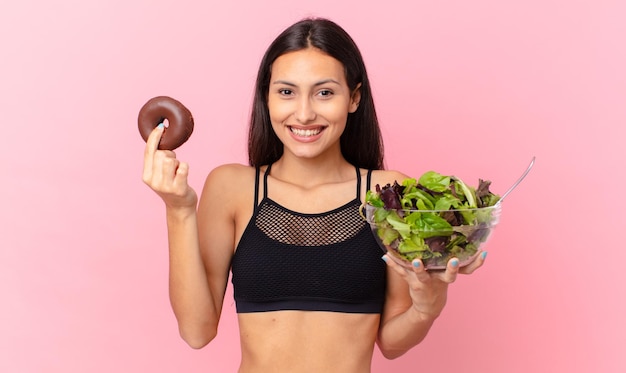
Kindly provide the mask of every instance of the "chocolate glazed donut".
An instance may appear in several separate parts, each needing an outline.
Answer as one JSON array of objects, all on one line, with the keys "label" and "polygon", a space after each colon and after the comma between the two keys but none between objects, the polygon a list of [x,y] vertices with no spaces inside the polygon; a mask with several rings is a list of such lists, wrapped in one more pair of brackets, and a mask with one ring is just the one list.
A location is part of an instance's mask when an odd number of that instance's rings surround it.
[{"label": "chocolate glazed donut", "polygon": [[187,141],[193,132],[194,124],[193,118],[191,112],[180,102],[170,97],[164,96],[157,96],[146,102],[139,112],[138,121],[138,125],[141,136],[146,142],[151,132],[161,123],[167,118],[169,125],[165,130],[158,145],[158,149],[165,150],[173,150],[177,148]]}]

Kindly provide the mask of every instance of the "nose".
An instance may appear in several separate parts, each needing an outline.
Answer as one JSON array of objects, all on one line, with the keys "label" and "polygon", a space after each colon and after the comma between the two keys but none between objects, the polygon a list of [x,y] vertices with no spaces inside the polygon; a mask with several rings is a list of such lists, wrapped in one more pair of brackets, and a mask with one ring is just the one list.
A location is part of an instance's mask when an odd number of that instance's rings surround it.
[{"label": "nose", "polygon": [[316,114],[312,103],[309,97],[301,97],[298,101],[295,114],[295,119],[300,123],[304,124],[312,121],[316,118]]}]

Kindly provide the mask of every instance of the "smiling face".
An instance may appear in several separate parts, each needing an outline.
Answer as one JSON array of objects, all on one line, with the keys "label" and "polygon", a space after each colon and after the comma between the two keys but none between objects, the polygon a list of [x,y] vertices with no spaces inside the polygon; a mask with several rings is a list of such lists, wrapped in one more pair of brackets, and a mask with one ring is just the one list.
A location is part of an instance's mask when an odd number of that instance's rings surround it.
[{"label": "smiling face", "polygon": [[273,130],[284,145],[284,154],[292,154],[298,157],[314,158],[329,152],[341,153],[339,139],[345,128],[348,114],[357,110],[360,96],[358,87],[352,92],[347,85],[343,66],[339,61],[315,48],[310,48],[280,55],[272,65],[268,97],[268,107]]}]

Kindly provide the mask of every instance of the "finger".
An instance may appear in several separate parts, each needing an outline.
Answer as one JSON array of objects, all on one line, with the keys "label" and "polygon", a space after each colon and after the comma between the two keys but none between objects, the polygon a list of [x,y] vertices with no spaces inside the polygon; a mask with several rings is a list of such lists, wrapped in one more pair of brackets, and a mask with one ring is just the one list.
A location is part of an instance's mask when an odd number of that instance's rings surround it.
[{"label": "finger", "polygon": [[148,137],[146,141],[146,149],[145,147],[146,154],[154,154],[158,148],[158,146],[165,129],[164,125],[162,123],[155,127],[152,131]]},{"label": "finger", "polygon": [[459,262],[458,258],[452,258],[447,263],[445,271],[440,276],[441,280],[447,283],[453,283],[456,279],[457,275],[459,271]]},{"label": "finger", "polygon": [[174,188],[177,189],[181,188],[186,187],[188,183],[187,181],[189,173],[189,167],[188,163],[184,162],[180,162],[175,172],[174,181]]},{"label": "finger", "polygon": [[431,279],[431,275],[426,269],[423,263],[420,259],[414,259],[411,264],[412,264],[412,270],[413,272],[416,276],[419,281],[425,283],[429,282]]},{"label": "finger", "polygon": [[154,165],[154,155],[157,150],[164,128],[159,125],[153,130],[146,141],[146,145],[144,151],[144,160],[143,179],[145,183],[149,183],[152,178]]},{"label": "finger", "polygon": [[150,170],[151,175],[147,183],[153,189],[161,191],[166,191],[170,190],[173,180],[178,161],[173,152],[165,150],[157,150],[152,159],[152,170]]},{"label": "finger", "polygon": [[162,158],[161,174],[164,182],[168,185],[173,185],[175,180],[177,170],[181,162],[176,158],[172,154],[167,152],[162,153],[166,156]]},{"label": "finger", "polygon": [[411,275],[412,271],[408,263],[404,262],[392,255],[384,254],[382,258],[387,264],[390,268],[398,274],[408,282],[409,282],[409,276]]},{"label": "finger", "polygon": [[386,254],[382,256],[383,261],[384,260],[388,267],[389,267],[396,272],[402,276],[406,276],[405,270],[401,265],[396,262],[394,258],[387,254]]},{"label": "finger", "polygon": [[469,264],[468,265],[461,268],[459,272],[463,274],[470,274],[472,273],[483,265],[486,259],[487,253],[486,251],[481,251],[479,255]]}]

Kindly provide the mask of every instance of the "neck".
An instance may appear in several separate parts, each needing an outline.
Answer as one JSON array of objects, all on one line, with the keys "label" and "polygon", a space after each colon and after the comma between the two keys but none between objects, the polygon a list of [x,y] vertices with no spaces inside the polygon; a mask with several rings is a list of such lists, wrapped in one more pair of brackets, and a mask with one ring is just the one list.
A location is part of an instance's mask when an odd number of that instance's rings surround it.
[{"label": "neck", "polygon": [[285,154],[272,166],[271,175],[276,178],[293,184],[313,186],[322,184],[342,182],[354,178],[354,166],[348,163],[342,156],[334,157],[325,157],[325,159],[313,159],[293,157]]}]

